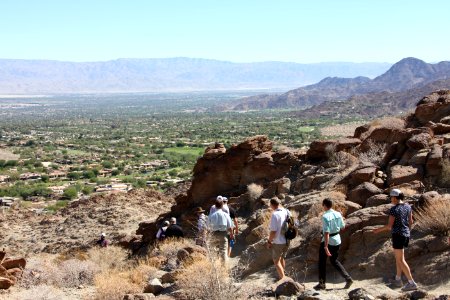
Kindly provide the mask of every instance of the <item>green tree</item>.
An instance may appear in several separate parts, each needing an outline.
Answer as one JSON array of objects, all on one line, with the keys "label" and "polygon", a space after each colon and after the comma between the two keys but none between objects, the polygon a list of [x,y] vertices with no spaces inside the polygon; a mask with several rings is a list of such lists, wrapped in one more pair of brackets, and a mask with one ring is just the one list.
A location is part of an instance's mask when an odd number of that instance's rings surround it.
[{"label": "green tree", "polygon": [[71,187],[66,188],[63,193],[63,195],[64,197],[72,200],[73,199],[77,197],[78,193],[77,189],[75,187],[71,186]]}]

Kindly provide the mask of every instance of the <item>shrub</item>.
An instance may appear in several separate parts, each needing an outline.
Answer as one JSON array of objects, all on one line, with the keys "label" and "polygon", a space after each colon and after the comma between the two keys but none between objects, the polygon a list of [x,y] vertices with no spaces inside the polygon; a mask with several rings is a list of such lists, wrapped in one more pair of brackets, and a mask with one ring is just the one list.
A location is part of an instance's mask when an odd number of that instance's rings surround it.
[{"label": "shrub", "polygon": [[365,152],[356,151],[354,154],[355,156],[359,157],[360,161],[366,163],[372,163],[378,165],[381,163],[387,151],[387,144],[383,143],[375,143],[371,140],[369,140],[367,145],[368,145],[369,150]]},{"label": "shrub", "polygon": [[344,168],[349,166],[351,164],[351,160],[349,158],[348,154],[345,153],[341,151],[337,152],[336,147],[337,146],[333,144],[330,144],[325,148],[325,152],[328,160],[331,166],[339,168],[340,170]]},{"label": "shrub", "polygon": [[405,128],[406,124],[404,120],[399,118],[391,117],[387,117],[382,119],[374,120],[371,124],[370,123],[371,127],[383,127],[391,129],[399,129],[397,130],[403,129]]},{"label": "shrub", "polygon": [[251,201],[254,201],[260,197],[263,191],[263,187],[260,185],[253,183],[249,185],[248,184],[247,189]]},{"label": "shrub", "polygon": [[417,227],[421,232],[429,233],[440,236],[448,236],[450,232],[450,201],[449,197],[442,197],[439,199],[434,200],[423,207],[418,209],[416,216]]},{"label": "shrub", "polygon": [[106,248],[101,248],[97,247],[89,249],[88,254],[89,260],[93,262],[101,271],[104,271],[112,269],[123,269],[126,265],[126,260],[128,256],[127,251],[120,247],[116,246],[110,246]]},{"label": "shrub", "polygon": [[69,199],[73,199],[77,197],[78,193],[77,189],[74,187],[69,187],[64,190],[63,195],[64,197]]},{"label": "shrub", "polygon": [[117,270],[115,271],[105,272],[98,274],[95,278],[96,294],[95,299],[100,300],[122,300],[125,294],[133,294],[142,292],[142,287],[135,283],[131,282],[128,272],[122,272]]},{"label": "shrub", "polygon": [[237,290],[234,286],[233,278],[226,267],[220,261],[209,256],[205,258],[198,258],[192,263],[180,272],[180,273],[177,277],[177,286],[181,288],[182,292],[187,299],[200,299],[210,300],[208,299],[222,300],[235,299],[240,297],[237,294]]}]

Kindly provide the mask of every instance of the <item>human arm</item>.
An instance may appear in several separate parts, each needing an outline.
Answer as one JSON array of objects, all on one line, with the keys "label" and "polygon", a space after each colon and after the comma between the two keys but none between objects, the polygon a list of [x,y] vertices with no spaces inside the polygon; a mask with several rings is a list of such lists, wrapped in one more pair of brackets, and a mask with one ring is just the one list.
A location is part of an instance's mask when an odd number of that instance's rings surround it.
[{"label": "human arm", "polygon": [[234,227],[235,225],[234,230],[234,234],[237,235],[239,231],[238,226],[238,222],[237,218],[234,218]]},{"label": "human arm", "polygon": [[271,248],[274,238],[275,239],[277,231],[270,231],[267,243],[267,247],[270,248]]},{"label": "human arm", "polygon": [[157,240],[158,239],[160,239],[162,233],[162,229],[160,227],[156,235]]},{"label": "human arm", "polygon": [[329,232],[325,232],[324,235],[324,246],[325,252],[327,256],[331,256],[331,254],[328,248],[329,238],[330,238],[330,234]]},{"label": "human arm", "polygon": [[411,230],[413,223],[412,209],[409,214],[409,227]]},{"label": "human arm", "polygon": [[376,234],[378,234],[378,233],[391,230],[394,224],[395,218],[394,216],[390,215],[389,217],[388,224],[373,230],[372,232]]}]

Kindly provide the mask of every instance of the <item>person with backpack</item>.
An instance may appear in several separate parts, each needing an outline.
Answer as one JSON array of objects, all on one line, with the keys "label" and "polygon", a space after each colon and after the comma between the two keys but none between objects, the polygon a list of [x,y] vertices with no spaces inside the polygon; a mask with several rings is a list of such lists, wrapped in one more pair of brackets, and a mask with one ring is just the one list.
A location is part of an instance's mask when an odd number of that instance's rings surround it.
[{"label": "person with backpack", "polygon": [[[376,234],[385,231],[391,231],[392,237],[393,252],[394,252],[396,263],[396,275],[392,283],[392,287],[402,287],[402,291],[411,291],[419,289],[412,276],[410,268],[405,259],[404,252],[404,248],[409,247],[410,231],[413,223],[412,210],[411,206],[403,201],[404,199],[404,195],[400,189],[393,189],[390,193],[390,198],[391,202],[394,206],[390,208],[389,215],[388,224],[372,231]],[[404,287],[401,277],[403,272],[409,282]]]},{"label": "person with backpack", "polygon": [[110,242],[106,239],[106,235],[105,233],[101,233],[100,238],[101,239],[97,240],[96,244],[101,247],[104,248],[108,247],[109,243]]},{"label": "person with backpack", "polygon": [[339,272],[346,282],[344,289],[348,289],[353,284],[353,280],[338,259],[338,255],[341,242],[340,231],[346,227],[341,213],[332,209],[333,205],[333,201],[329,198],[323,199],[322,205],[324,212],[322,219],[322,239],[319,251],[319,283],[313,288],[317,290],[322,290],[326,289],[326,266],[327,258],[330,257],[330,261],[333,267]]},{"label": "person with backpack", "polygon": [[177,224],[177,221],[175,217],[171,217],[173,218],[170,218],[170,224],[167,228],[165,232],[166,238],[182,238],[184,237],[184,233],[182,227]]},{"label": "person with backpack", "polygon": [[156,235],[157,240],[162,241],[166,238],[166,231],[169,225],[171,224],[167,220],[163,222],[161,226],[160,226]]},{"label": "person with backpack", "polygon": [[269,228],[270,231],[267,243],[267,247],[271,249],[273,262],[277,271],[280,280],[285,277],[285,259],[289,246],[289,242],[286,238],[282,231],[289,216],[289,212],[284,208],[282,206],[280,200],[276,198],[272,198],[270,201],[270,206],[273,212],[272,213]]}]

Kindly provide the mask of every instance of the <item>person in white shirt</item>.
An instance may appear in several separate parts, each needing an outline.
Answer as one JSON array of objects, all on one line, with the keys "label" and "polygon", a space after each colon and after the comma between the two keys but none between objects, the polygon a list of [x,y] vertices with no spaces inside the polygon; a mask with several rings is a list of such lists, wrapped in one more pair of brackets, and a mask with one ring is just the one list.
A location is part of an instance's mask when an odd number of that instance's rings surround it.
[{"label": "person in white shirt", "polygon": [[272,198],[270,201],[270,206],[273,211],[271,217],[269,229],[270,231],[268,240],[267,247],[272,250],[272,258],[276,269],[280,279],[283,279],[285,276],[285,259],[289,246],[287,241],[282,231],[283,225],[287,218],[288,214],[287,210],[281,206],[281,202],[276,198]]},{"label": "person in white shirt", "polygon": [[211,239],[211,246],[212,250],[216,252],[225,264],[228,258],[227,251],[228,243],[227,234],[229,234],[230,238],[234,240],[234,232],[233,228],[234,226],[232,221],[230,217],[227,213],[222,210],[223,206],[223,201],[217,200],[215,205],[217,210],[212,214],[208,218],[208,224],[209,230],[212,234]]},{"label": "person in white shirt", "polygon": [[[217,211],[217,208],[215,204],[213,205],[212,205],[209,212],[209,216],[210,216]],[[217,201],[223,202],[223,197],[219,195],[218,197],[217,195],[216,202],[217,204]]]},{"label": "person in white shirt", "polygon": [[162,226],[159,229],[156,235],[156,238],[160,241],[165,239],[165,233],[167,229],[170,224],[168,220],[164,221]]},{"label": "person in white shirt", "polygon": [[223,196],[222,198],[223,204],[224,202],[222,209],[224,211],[228,214],[230,215],[230,211],[228,205],[228,198]]}]

